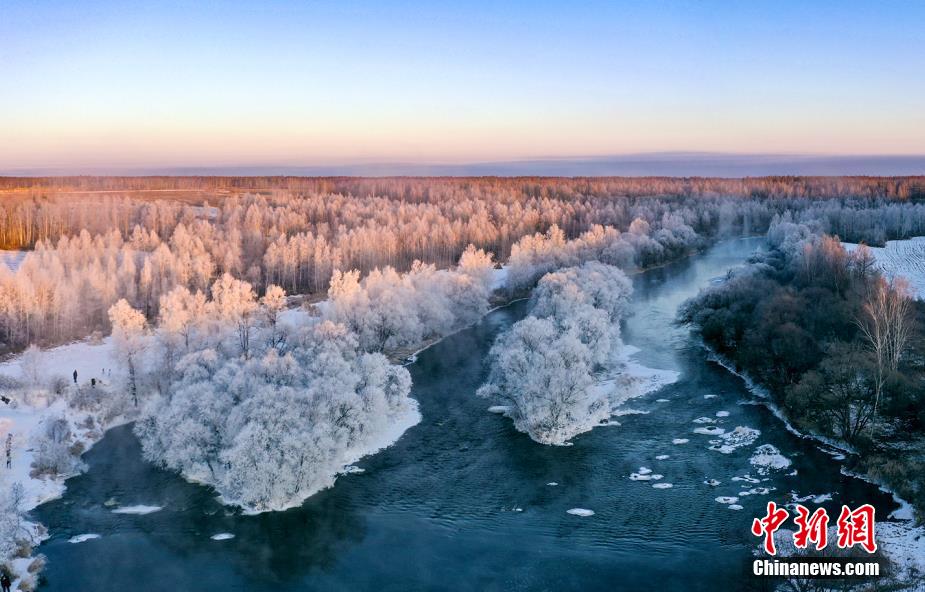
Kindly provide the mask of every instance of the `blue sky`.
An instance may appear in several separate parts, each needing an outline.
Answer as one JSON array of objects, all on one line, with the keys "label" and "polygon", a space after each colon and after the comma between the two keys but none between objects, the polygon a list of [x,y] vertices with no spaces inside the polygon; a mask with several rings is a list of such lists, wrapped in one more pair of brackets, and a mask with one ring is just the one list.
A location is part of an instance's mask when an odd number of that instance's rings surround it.
[{"label": "blue sky", "polygon": [[274,165],[307,166],[375,162],[463,163],[526,159],[688,151],[734,153],[900,155],[925,154],[925,59],[925,2],[436,2],[425,5],[408,2],[57,2],[0,0],[0,170],[51,168],[82,170],[127,167]]}]

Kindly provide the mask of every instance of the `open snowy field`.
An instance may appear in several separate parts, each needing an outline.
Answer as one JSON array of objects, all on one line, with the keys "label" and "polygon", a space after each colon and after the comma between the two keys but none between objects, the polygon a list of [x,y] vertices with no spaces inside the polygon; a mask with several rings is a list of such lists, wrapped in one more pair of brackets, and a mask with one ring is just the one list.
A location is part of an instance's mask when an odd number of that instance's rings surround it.
[{"label": "open snowy field", "polygon": [[[925,299],[925,237],[915,237],[903,240],[887,241],[886,247],[868,247],[876,260],[878,268],[889,277],[904,277],[909,283],[909,287],[917,299]],[[859,245],[852,243],[843,243],[846,250],[850,252],[855,250]]]}]

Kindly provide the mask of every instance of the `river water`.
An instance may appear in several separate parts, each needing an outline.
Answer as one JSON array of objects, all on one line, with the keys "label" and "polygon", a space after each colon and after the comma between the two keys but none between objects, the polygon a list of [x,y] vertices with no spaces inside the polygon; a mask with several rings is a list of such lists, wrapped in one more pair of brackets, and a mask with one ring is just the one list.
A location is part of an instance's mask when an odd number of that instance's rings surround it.
[{"label": "river water", "polygon": [[[875,487],[840,474],[840,464],[809,441],[797,438],[748,392],[741,380],[711,361],[687,329],[672,324],[678,305],[763,246],[761,238],[722,242],[706,253],[634,276],[634,313],[624,328],[624,341],[641,348],[636,359],[648,366],[680,371],[680,381],[627,404],[642,413],[618,417],[620,425],[595,428],[566,447],[543,446],[514,430],[509,419],[486,412],[489,403],[473,395],[487,373],[485,357],[496,335],[525,315],[523,302],[492,312],[478,325],[449,337],[420,354],[410,369],[423,418],[392,447],[358,463],[366,472],[341,476],[334,487],[310,498],[300,509],[246,517],[217,503],[211,490],[145,464],[129,427],[114,428],[85,456],[89,472],[69,481],[65,496],[35,509],[34,516],[49,527],[51,538],[38,549],[49,558],[43,591],[87,591],[487,590],[740,590],[756,540],[748,531],[753,517],[763,514],[767,500],[790,503],[793,495],[833,495],[823,506],[836,515],[841,504],[873,503],[883,517],[896,505]],[[726,455],[708,448],[711,436],[693,433],[698,416],[715,418],[718,411],[728,412],[716,425],[727,430],[741,425],[762,431],[756,442]],[[748,459],[761,443],[776,446],[793,464],[760,477]],[[113,499],[123,506],[144,504],[164,507],[147,515],[114,514],[104,503]],[[628,476],[644,465],[674,487],[660,490]],[[715,500],[717,496],[738,496],[739,511]],[[101,537],[74,545],[67,539],[90,532]],[[754,487],[774,488],[768,495],[738,495]],[[572,507],[594,510],[590,518],[567,514]],[[757,484],[731,480],[746,475],[765,480]],[[210,536],[230,532],[235,538],[215,541]]]}]

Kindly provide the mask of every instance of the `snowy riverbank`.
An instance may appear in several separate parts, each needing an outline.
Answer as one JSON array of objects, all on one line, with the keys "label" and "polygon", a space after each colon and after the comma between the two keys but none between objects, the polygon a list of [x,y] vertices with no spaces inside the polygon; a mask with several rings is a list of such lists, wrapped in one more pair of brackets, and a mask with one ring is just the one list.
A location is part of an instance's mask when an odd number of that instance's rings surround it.
[{"label": "snowy riverbank", "polygon": [[[89,411],[82,411],[68,404],[75,396],[93,389],[102,397],[112,396],[113,381],[121,379],[121,374],[112,370],[112,343],[109,338],[96,343],[88,341],[70,344],[43,351],[32,351],[15,356],[0,364],[0,375],[6,384],[20,386],[4,390],[2,394],[11,400],[9,404],[0,404],[0,442],[5,443],[10,436],[10,468],[0,469],[0,499],[13,500],[15,495],[18,513],[25,514],[41,504],[61,496],[65,492],[67,479],[80,473],[82,466],[75,457],[72,470],[57,474],[38,473],[35,469],[36,458],[50,422],[64,420],[68,436],[64,445],[78,456],[94,445],[109,428],[126,421],[123,416],[104,418]],[[27,587],[34,584],[35,572],[28,570],[35,558],[19,556],[10,562],[17,580],[13,587],[22,584]],[[43,526],[22,519],[19,536],[29,541],[33,547],[47,536]],[[56,382],[63,390],[57,394],[51,386]],[[74,383],[72,373],[77,370],[78,382]],[[96,378],[96,385],[91,385],[91,378]]]}]

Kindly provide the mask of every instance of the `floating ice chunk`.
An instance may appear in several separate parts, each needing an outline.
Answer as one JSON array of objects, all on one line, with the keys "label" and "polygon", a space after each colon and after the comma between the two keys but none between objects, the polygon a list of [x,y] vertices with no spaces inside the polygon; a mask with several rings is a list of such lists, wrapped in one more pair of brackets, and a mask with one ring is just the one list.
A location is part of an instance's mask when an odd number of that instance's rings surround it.
[{"label": "floating ice chunk", "polygon": [[717,411],[715,415],[720,418],[727,417],[730,415],[730,412],[726,411]]},{"label": "floating ice chunk", "polygon": [[734,496],[720,496],[715,498],[715,501],[721,504],[735,504],[739,498]]},{"label": "floating ice chunk", "polygon": [[642,474],[634,472],[630,474],[629,479],[635,481],[648,481],[652,479],[651,475],[646,474]]},{"label": "floating ice chunk", "polygon": [[567,510],[568,514],[577,516],[586,517],[592,516],[596,513],[590,509],[578,508],[574,508]]},{"label": "floating ice chunk", "polygon": [[118,506],[118,501],[114,497],[105,501],[103,505],[106,507],[113,507]]},{"label": "floating ice chunk", "polygon": [[768,444],[764,444],[757,448],[750,459],[750,463],[755,466],[759,475],[766,475],[772,470],[781,470],[790,467],[791,461],[780,453],[778,449],[772,445]]},{"label": "floating ice chunk", "polygon": [[738,504],[730,504],[726,507],[731,510],[742,510],[743,508],[744,507]]},{"label": "floating ice chunk", "polygon": [[740,477],[736,476],[737,477],[732,477],[731,481],[742,481],[754,484],[760,483],[760,480],[752,477],[748,474],[745,475]]},{"label": "floating ice chunk", "polygon": [[521,512],[524,510],[520,507],[515,507],[511,509],[513,510],[511,511],[517,512]]},{"label": "floating ice chunk", "polygon": [[491,413],[500,414],[506,414],[510,410],[510,406],[499,405],[495,405],[497,406],[492,406],[488,407],[487,411]]},{"label": "floating ice chunk", "polygon": [[120,507],[112,510],[112,513],[121,514],[143,515],[153,513],[162,510],[162,506],[142,505],[130,506]]},{"label": "floating ice chunk", "polygon": [[759,430],[753,428],[741,426],[737,426],[736,428],[721,435],[719,439],[710,441],[710,449],[726,454],[730,454],[738,448],[752,444],[757,439],[760,434]]},{"label": "floating ice chunk", "polygon": [[715,426],[710,426],[706,427],[699,427],[694,429],[693,432],[697,434],[706,435],[721,435],[725,433],[725,429]]},{"label": "floating ice chunk", "polygon": [[715,419],[707,417],[700,417],[693,420],[692,419],[692,423],[703,424],[711,423],[715,423],[716,421]]},{"label": "floating ice chunk", "polygon": [[739,496],[760,495],[767,495],[771,491],[777,489],[772,487],[771,488],[763,487],[758,487],[756,488],[752,488],[748,490],[739,492]]},{"label": "floating ice chunk", "polygon": [[683,438],[676,438],[672,440],[672,444],[678,445],[685,444],[689,442],[689,439]]},{"label": "floating ice chunk", "polygon": [[652,470],[644,466],[639,468],[637,472],[642,475],[644,475],[648,474],[652,472]]},{"label": "floating ice chunk", "polygon": [[354,465],[346,465],[341,473],[346,474],[355,474],[364,473],[365,469],[358,467]]},{"label": "floating ice chunk", "polygon": [[653,488],[658,489],[668,489],[673,487],[673,484],[669,483],[657,483],[652,485]]},{"label": "floating ice chunk", "polygon": [[547,486],[551,486],[553,487],[558,486],[558,483],[556,482],[549,482],[548,481]]},{"label": "floating ice chunk", "polygon": [[790,493],[792,501],[798,503],[802,503],[807,501],[811,501],[815,504],[820,504],[832,500],[833,494],[829,493],[821,494],[811,494],[801,497],[797,495],[795,491],[791,491]]},{"label": "floating ice chunk", "polygon": [[92,533],[88,533],[74,536],[69,539],[68,538],[68,542],[74,544],[81,543],[89,540],[101,538],[101,535]]},{"label": "floating ice chunk", "polygon": [[665,460],[669,458],[670,456],[666,454],[661,454],[663,455],[658,455],[654,458],[657,460]]},{"label": "floating ice chunk", "polygon": [[668,399],[660,398],[662,399],[657,399],[656,402],[661,403],[666,403],[670,401]]},{"label": "floating ice chunk", "polygon": [[718,397],[718,395],[712,394],[708,394],[703,396],[703,398],[707,400]]},{"label": "floating ice chunk", "polygon": [[718,480],[714,479],[709,479],[704,481],[705,484],[716,487],[722,483]]},{"label": "floating ice chunk", "polygon": [[235,535],[231,533],[217,533],[219,534],[212,535],[209,539],[216,541],[220,541],[234,539]]}]

